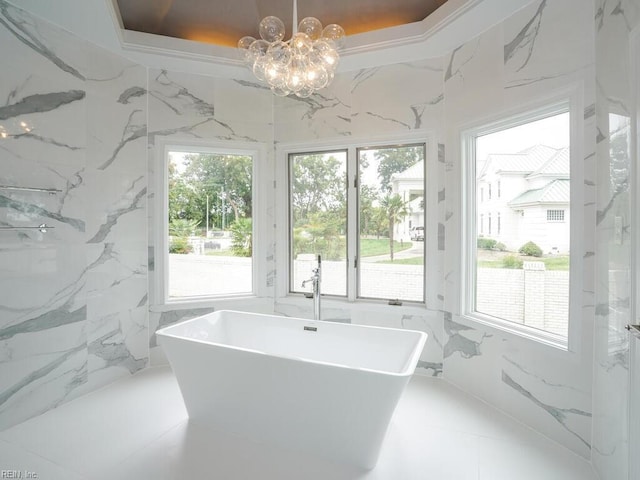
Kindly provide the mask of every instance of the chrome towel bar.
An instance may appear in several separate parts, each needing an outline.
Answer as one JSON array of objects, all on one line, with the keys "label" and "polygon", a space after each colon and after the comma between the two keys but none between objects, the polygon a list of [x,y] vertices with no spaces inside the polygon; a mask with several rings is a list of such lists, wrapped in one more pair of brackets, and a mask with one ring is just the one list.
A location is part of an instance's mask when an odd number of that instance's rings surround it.
[{"label": "chrome towel bar", "polygon": [[48,193],[51,195],[62,192],[62,190],[51,188],[24,187],[17,186],[11,185],[0,185],[0,189],[9,190],[19,190],[23,191],[42,192]]},{"label": "chrome towel bar", "polygon": [[46,233],[48,229],[53,229],[56,227],[48,226],[44,223],[38,226],[26,226],[22,227],[6,226],[0,227],[0,230],[6,230],[4,231],[13,230],[37,229],[42,233]]}]

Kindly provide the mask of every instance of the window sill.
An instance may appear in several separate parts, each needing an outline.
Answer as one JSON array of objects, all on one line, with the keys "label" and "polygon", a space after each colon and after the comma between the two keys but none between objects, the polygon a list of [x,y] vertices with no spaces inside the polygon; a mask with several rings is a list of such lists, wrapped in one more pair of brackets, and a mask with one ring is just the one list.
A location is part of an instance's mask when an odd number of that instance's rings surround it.
[{"label": "window sill", "polygon": [[[379,312],[397,313],[398,309],[402,309],[403,313],[409,314],[422,315],[430,311],[425,304],[414,302],[405,302],[401,305],[389,305],[387,300],[359,299],[355,301],[351,301],[345,298],[327,296],[322,296],[321,299],[323,308],[327,308],[348,309],[354,311],[370,311],[372,308]],[[276,304],[285,304],[303,307],[308,305],[313,306],[313,299],[304,297],[304,295],[292,294],[276,298]]]},{"label": "window sill", "polygon": [[497,334],[510,336],[535,342],[541,345],[553,348],[565,352],[569,352],[568,338],[531,327],[492,317],[479,314],[464,314],[457,317],[457,321],[466,326],[477,329],[479,325],[493,333]]}]

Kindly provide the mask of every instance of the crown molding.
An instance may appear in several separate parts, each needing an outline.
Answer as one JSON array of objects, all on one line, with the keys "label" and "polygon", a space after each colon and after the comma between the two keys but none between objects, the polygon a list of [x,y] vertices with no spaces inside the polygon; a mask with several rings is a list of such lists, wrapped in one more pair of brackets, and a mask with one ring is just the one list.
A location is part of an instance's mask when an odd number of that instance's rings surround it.
[{"label": "crown molding", "polygon": [[[340,52],[341,59],[338,71],[348,71],[389,64],[443,56],[460,45],[476,37],[530,3],[535,0],[449,0],[423,21],[353,35],[346,37],[346,45]],[[105,0],[113,11],[114,26],[121,30],[120,38],[123,51],[138,54],[136,60],[148,66],[166,65],[168,57],[176,63],[182,61],[191,62],[190,72],[195,65],[197,71],[208,73],[215,71],[216,75],[244,76],[248,71],[239,57],[237,49],[137,32],[123,30],[116,13],[115,0]]]},{"label": "crown molding", "polygon": [[[56,0],[55,4],[38,0],[8,0],[17,6],[97,45],[147,67],[243,79],[252,79],[250,73],[241,60],[237,48],[207,44],[199,42],[125,30],[115,0]],[[343,72],[389,64],[441,57],[512,15],[517,11],[536,0],[449,0],[423,21],[347,36],[345,48],[340,51],[341,59],[337,70]]]}]

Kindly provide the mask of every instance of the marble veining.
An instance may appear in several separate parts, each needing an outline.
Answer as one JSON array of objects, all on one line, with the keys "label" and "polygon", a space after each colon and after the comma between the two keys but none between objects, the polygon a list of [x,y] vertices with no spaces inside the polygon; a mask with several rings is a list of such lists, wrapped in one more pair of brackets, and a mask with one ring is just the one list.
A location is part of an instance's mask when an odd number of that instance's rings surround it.
[{"label": "marble veining", "polygon": [[[157,136],[170,136],[184,133],[188,133],[196,137],[203,137],[198,132],[199,127],[206,126],[219,127],[213,136],[218,139],[254,142],[260,141],[255,137],[241,134],[237,132],[233,125],[223,121],[216,114],[216,108],[213,103],[202,98],[187,87],[170,78],[171,73],[162,69],[155,77],[150,85],[149,94],[169,111],[164,112],[158,111],[165,118],[180,118],[182,123],[186,122],[187,124],[165,129],[153,129],[149,131],[150,143],[154,143]],[[167,115],[170,111],[174,115]]]},{"label": "marble veining", "polygon": [[[131,212],[142,208],[141,204],[145,198],[147,190],[146,186],[145,186],[134,194],[129,204],[118,208],[108,214],[106,220],[99,228],[95,235],[86,242],[89,243],[99,243],[105,240],[111,231],[111,230],[121,217]],[[125,192],[125,199],[128,193],[132,193],[136,187],[136,184],[143,180],[143,177],[139,177],[138,179],[134,180],[128,192]]]},{"label": "marble veining", "polygon": [[64,92],[54,92],[30,95],[13,104],[0,107],[0,120],[5,120],[24,115],[48,112],[59,108],[64,105],[84,99],[87,92],[80,90],[71,90]]},{"label": "marble veining", "polygon": [[530,368],[526,368],[523,364],[517,362],[508,356],[504,354],[502,357],[504,361],[526,375],[527,377],[532,378],[536,381],[550,387],[557,388],[565,390],[570,390],[581,394],[583,393],[580,389],[575,386],[569,385],[566,383],[557,382],[553,382],[538,374],[533,373]]},{"label": "marble veining", "polygon": [[504,62],[505,64],[515,57],[521,50],[525,51],[525,57],[521,64],[516,70],[519,71],[526,67],[532,55],[542,20],[543,11],[547,4],[547,0],[543,0],[532,18],[513,39],[504,46]]},{"label": "marble veining", "polygon": [[145,96],[147,94],[147,90],[145,88],[137,86],[133,86],[126,89],[118,98],[117,102],[123,104],[129,104],[132,99]]},{"label": "marble veining", "polygon": [[451,313],[445,311],[444,328],[447,335],[447,340],[443,348],[445,359],[455,353],[459,353],[464,358],[471,358],[475,356],[482,355],[482,351],[481,347],[485,338],[491,338],[493,335],[485,333],[482,334],[479,341],[472,340],[459,332],[469,331],[474,332],[473,328],[461,324],[453,321]]},{"label": "marble veining", "polygon": [[84,232],[85,228],[85,222],[80,219],[71,218],[64,216],[57,212],[53,212],[34,204],[28,203],[8,197],[4,195],[0,194],[0,208],[5,208],[22,213],[30,217],[41,218],[47,218],[70,226],[80,232]]},{"label": "marble veining", "polygon": [[31,19],[21,11],[12,6],[4,0],[0,0],[0,24],[17,39],[32,50],[43,56],[62,70],[81,80],[85,80],[85,77],[78,70],[61,59],[47,44],[43,39],[37,37],[36,33],[29,30],[38,30]]},{"label": "marble veining", "polygon": [[[147,127],[144,113],[142,110],[136,109],[129,114],[127,124],[124,126],[121,139],[115,148],[111,156],[103,164],[98,167],[98,170],[104,170],[110,166],[116,159],[121,150],[129,143],[139,139],[147,135]],[[144,94],[144,90],[141,94],[139,91],[134,95],[129,95],[126,101],[120,101],[122,98],[122,94],[118,101],[120,103],[128,104],[130,98],[136,97]]]},{"label": "marble veining", "polygon": [[[65,303],[57,307],[46,312],[18,323],[7,326],[0,329],[0,340],[7,340],[17,335],[37,332],[49,330],[58,327],[86,320],[86,306],[82,306],[78,308],[74,308],[75,296],[80,290],[75,290]],[[3,307],[2,310],[7,310]]]},{"label": "marble veining", "polygon": [[127,347],[123,340],[123,332],[119,327],[106,333],[88,344],[88,353],[95,355],[103,360],[104,364],[102,368],[106,368],[115,366],[120,367],[125,367],[130,373],[134,373],[147,365],[147,358],[136,358]]},{"label": "marble veining", "polygon": [[448,65],[444,77],[444,81],[446,82],[457,76],[464,78],[463,70],[466,65],[473,60],[480,47],[479,41],[472,41],[471,49],[467,46],[469,44],[460,46],[454,49],[450,55]]},{"label": "marble veining", "polygon": [[550,415],[569,432],[574,436],[589,449],[591,448],[590,442],[588,441],[568,426],[568,417],[574,415],[591,418],[591,413],[575,408],[561,408],[550,405],[539,400],[535,395],[512,379],[503,369],[502,371],[502,381],[507,385],[545,411]]},{"label": "marble veining", "polygon": [[[0,408],[10,399],[21,391],[30,387],[37,381],[47,377],[51,373],[63,365],[71,358],[82,352],[86,349],[86,345],[82,344],[66,351],[58,356],[52,361],[37,369],[32,371],[18,382],[5,388],[0,393]],[[79,382],[75,375],[71,382],[65,382],[65,389],[70,389]],[[83,372],[80,377],[87,375],[84,371],[86,364],[82,363],[79,369],[72,370]]]}]

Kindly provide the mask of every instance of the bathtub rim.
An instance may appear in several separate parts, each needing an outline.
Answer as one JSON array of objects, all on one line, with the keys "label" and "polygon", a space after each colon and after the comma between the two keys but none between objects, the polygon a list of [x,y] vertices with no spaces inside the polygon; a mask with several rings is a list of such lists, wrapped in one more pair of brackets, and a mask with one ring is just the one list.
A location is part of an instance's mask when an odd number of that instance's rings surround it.
[{"label": "bathtub rim", "polygon": [[[281,359],[349,370],[365,372],[395,377],[410,377],[414,375],[417,364],[422,353],[429,333],[418,330],[399,328],[352,324],[347,324],[323,320],[315,320],[271,314],[258,313],[227,309],[222,309],[175,323],[162,328],[155,332],[158,337],[158,342],[161,347],[164,337],[168,338],[228,349],[258,355]],[[335,325],[350,325],[358,328],[391,331],[398,331],[418,334],[418,338],[415,344],[413,352],[408,357],[405,368],[398,372],[361,367],[357,367],[295,356],[270,353],[260,350],[236,346],[228,344],[191,338],[170,333],[169,331],[182,325],[218,313],[228,313],[262,317],[279,318],[304,322],[308,327],[320,324]]]}]

